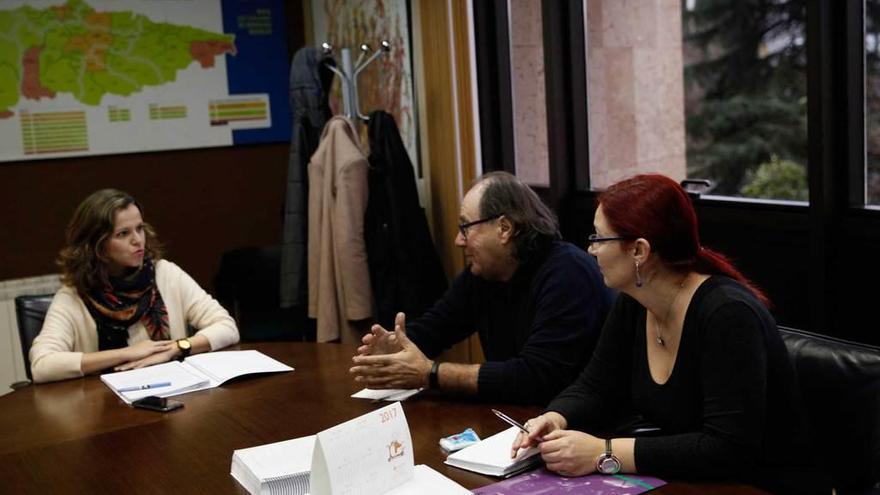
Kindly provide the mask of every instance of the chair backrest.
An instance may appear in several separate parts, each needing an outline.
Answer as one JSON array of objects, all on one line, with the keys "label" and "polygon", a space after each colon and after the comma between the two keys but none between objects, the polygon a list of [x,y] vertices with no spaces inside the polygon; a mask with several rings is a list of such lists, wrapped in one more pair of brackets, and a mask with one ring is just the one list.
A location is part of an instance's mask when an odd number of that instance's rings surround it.
[{"label": "chair backrest", "polygon": [[29,358],[29,351],[34,339],[39,333],[41,329],[48,309],[55,294],[48,294],[46,295],[32,295],[19,296],[15,298],[16,313],[22,351],[27,378],[32,381],[31,369]]},{"label": "chair backrest", "polygon": [[838,494],[853,490],[880,489],[880,348],[780,326],[780,332],[785,342],[796,371],[807,411],[808,419],[812,423],[820,458],[827,459],[826,467],[830,470]]},{"label": "chair backrest", "polygon": [[219,302],[228,309],[238,324],[241,342],[291,340],[302,340],[303,327],[287,320],[291,312],[282,311],[280,307],[280,291],[281,253],[280,246],[261,246],[240,248],[226,252],[222,255],[218,273],[215,279],[216,297]]}]

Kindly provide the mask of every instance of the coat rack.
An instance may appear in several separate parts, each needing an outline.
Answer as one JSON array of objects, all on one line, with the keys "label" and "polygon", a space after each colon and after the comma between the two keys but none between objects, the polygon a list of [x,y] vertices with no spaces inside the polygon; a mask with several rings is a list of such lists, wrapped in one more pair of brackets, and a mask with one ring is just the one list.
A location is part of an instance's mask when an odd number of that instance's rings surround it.
[{"label": "coat rack", "polygon": [[[360,72],[381,55],[390,52],[391,44],[384,39],[378,48],[368,58],[364,59],[372,48],[366,44],[361,44],[359,48],[361,53],[354,64],[352,64],[351,49],[343,47],[340,51],[341,59],[339,68],[328,64],[328,68],[338,75],[342,82],[342,90],[344,115],[353,121],[357,118],[367,121],[368,117],[361,113],[359,106],[357,83],[357,79]],[[325,42],[322,47],[325,54],[333,53],[333,46]]]}]

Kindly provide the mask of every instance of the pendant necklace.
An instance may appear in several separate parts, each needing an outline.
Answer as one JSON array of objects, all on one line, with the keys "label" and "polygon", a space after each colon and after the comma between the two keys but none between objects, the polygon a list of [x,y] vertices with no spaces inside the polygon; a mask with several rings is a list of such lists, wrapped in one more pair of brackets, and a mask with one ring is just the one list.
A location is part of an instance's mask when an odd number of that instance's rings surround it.
[{"label": "pendant necklace", "polygon": [[[685,284],[687,278],[687,274],[678,285],[678,288],[673,298],[670,303],[663,321],[664,325],[667,324],[673,307],[677,299]],[[655,341],[660,347],[665,347],[665,341],[662,336],[661,327],[658,320],[655,317]]]}]

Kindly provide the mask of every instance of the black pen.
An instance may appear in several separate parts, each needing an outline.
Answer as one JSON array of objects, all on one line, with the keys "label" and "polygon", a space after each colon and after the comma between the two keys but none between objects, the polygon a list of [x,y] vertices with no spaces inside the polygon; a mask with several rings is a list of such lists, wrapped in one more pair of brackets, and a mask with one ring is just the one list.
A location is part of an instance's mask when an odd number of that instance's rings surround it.
[{"label": "black pen", "polygon": [[530,434],[529,430],[525,426],[514,420],[505,414],[495,409],[491,409],[494,414],[499,418],[512,426],[519,428],[523,433]]}]

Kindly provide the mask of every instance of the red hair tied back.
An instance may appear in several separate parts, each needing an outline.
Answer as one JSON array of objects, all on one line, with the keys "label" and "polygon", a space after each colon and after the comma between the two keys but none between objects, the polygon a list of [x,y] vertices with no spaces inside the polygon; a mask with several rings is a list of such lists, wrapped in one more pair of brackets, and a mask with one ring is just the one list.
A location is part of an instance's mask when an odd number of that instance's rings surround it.
[{"label": "red hair tied back", "polygon": [[724,275],[734,279],[746,287],[767,307],[771,306],[769,299],[756,285],[744,277],[728,258],[722,254],[702,246],[700,242],[697,218],[691,199],[683,188],[671,178],[658,174],[641,174],[618,182],[600,194],[597,200],[608,223],[620,237],[646,238],[660,258],[674,267],[684,270],[693,270],[700,273]]}]

